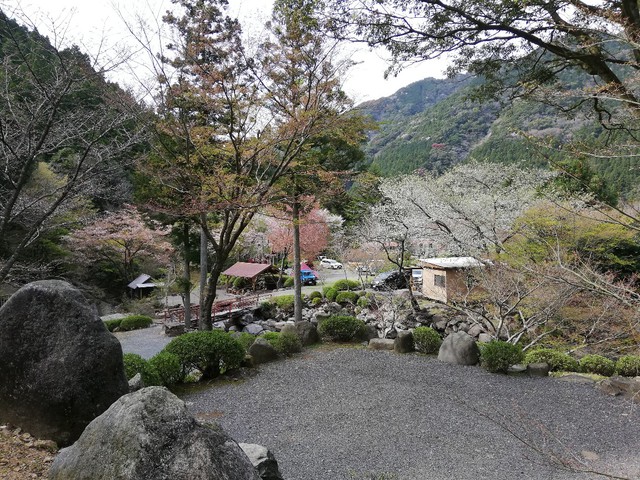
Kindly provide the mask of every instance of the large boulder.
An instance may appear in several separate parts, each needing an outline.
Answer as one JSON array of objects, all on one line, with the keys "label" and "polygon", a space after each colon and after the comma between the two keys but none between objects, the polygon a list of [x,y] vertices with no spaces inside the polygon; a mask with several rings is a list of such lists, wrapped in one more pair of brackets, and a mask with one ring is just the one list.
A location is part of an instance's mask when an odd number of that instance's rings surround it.
[{"label": "large boulder", "polygon": [[316,325],[310,322],[307,321],[295,322],[295,329],[300,339],[303,346],[307,346],[315,344],[320,342],[320,337],[318,333]]},{"label": "large boulder", "polygon": [[49,472],[49,480],[109,480],[113,479],[128,480],[260,480],[255,468],[236,442],[216,425],[203,425],[188,413],[183,402],[163,387],[149,387],[122,397],[103,414],[90,424],[75,444],[60,451]]},{"label": "large boulder", "polygon": [[0,371],[0,422],[18,426],[37,437],[53,440],[62,446],[69,445],[78,438],[86,426],[121,396],[130,391],[125,374],[120,343],[106,328],[94,308],[90,306],[80,291],[64,281],[51,280],[31,283],[17,291],[0,310],[0,349],[3,365]]},{"label": "large boulder", "polygon": [[415,351],[413,335],[412,331],[399,331],[397,336],[394,342],[394,348],[395,352],[403,354],[408,353]]},{"label": "large boulder", "polygon": [[438,360],[452,364],[463,365],[474,365],[478,363],[480,354],[478,347],[471,336],[464,332],[457,332],[449,335],[445,338],[439,350]]},{"label": "large boulder", "polygon": [[278,353],[272,345],[266,340],[264,338],[258,337],[249,348],[248,352],[253,358],[255,364],[261,364],[269,362],[278,359],[279,356]]}]

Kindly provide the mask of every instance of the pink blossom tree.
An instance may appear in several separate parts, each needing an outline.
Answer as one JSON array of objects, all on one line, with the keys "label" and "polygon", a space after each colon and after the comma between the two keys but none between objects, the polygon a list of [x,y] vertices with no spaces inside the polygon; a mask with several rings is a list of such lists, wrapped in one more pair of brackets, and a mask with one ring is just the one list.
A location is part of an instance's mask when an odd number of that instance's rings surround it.
[{"label": "pink blossom tree", "polygon": [[[330,238],[329,213],[327,210],[315,206],[307,213],[302,215],[300,219],[300,247],[302,255],[307,258],[314,258],[320,253],[328,247]],[[271,247],[274,252],[284,252],[288,255],[292,251],[293,245],[293,227],[291,218],[282,218],[273,216],[268,218],[268,231],[267,238]]]},{"label": "pink blossom tree", "polygon": [[168,263],[173,250],[169,242],[164,239],[171,229],[165,227],[161,227],[159,223],[150,221],[139,212],[136,207],[127,205],[124,209],[114,212],[109,212],[82,228],[65,237],[66,244],[70,249],[75,260],[81,266],[90,267],[96,264],[106,265],[117,272],[119,277],[124,281],[132,280],[138,272],[140,261],[150,261],[157,265],[164,265]]}]

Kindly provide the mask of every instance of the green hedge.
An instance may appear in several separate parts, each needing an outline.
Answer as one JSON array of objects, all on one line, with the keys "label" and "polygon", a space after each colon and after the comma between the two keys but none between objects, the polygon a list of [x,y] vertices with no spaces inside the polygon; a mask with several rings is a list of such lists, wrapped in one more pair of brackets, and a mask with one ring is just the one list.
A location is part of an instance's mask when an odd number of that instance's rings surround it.
[{"label": "green hedge", "polygon": [[335,299],[336,302],[342,304],[348,304],[346,303],[355,304],[358,300],[358,293],[351,291],[339,291],[336,296]]},{"label": "green hedge", "polygon": [[334,288],[329,288],[325,293],[326,300],[331,302],[335,301],[336,297],[338,293],[338,290]]},{"label": "green hedge", "polygon": [[148,360],[148,364],[155,372],[161,384],[168,387],[180,383],[184,380],[184,374],[180,358],[176,355],[163,350],[150,359]]},{"label": "green hedge", "polygon": [[495,373],[507,373],[508,369],[511,365],[517,364],[523,361],[524,355],[521,347],[504,341],[496,340],[480,345],[481,361],[481,365],[489,371]]},{"label": "green hedge", "polygon": [[362,308],[366,308],[369,307],[370,303],[370,299],[365,296],[360,296],[357,301],[356,304],[358,306]]},{"label": "green hedge", "polygon": [[144,315],[131,315],[121,319],[119,327],[119,330],[123,331],[127,331],[145,328],[149,327],[153,322],[152,318]]},{"label": "green hedge", "polygon": [[627,355],[620,358],[616,363],[615,369],[615,373],[618,375],[633,377],[636,376],[640,376],[640,356],[631,355]]},{"label": "green hedge", "polygon": [[233,338],[235,338],[243,347],[247,352],[251,345],[255,342],[256,336],[247,332],[240,332],[232,334]]},{"label": "green hedge", "polygon": [[294,278],[292,277],[287,277],[284,282],[284,287],[286,288],[293,287],[294,285]]},{"label": "green hedge", "polygon": [[319,291],[312,291],[308,296],[309,300],[311,300],[311,301],[316,298],[322,299],[323,298],[323,294]]},{"label": "green hedge", "polygon": [[166,346],[164,350],[177,356],[181,362],[183,378],[187,376],[193,369],[197,370],[202,374],[202,378],[212,378],[226,371],[231,370],[240,366],[245,356],[245,350],[241,343],[225,332],[218,330],[203,331],[184,334],[174,339]]},{"label": "green hedge", "polygon": [[294,295],[284,295],[282,296],[277,296],[272,298],[272,303],[282,310],[289,313],[293,312],[294,306]]},{"label": "green hedge", "polygon": [[120,318],[116,319],[104,321],[104,323],[107,329],[111,332],[113,332],[117,327],[118,329],[123,318]]},{"label": "green hedge", "polygon": [[421,326],[414,329],[413,334],[415,349],[419,352],[426,354],[432,354],[437,353],[442,342],[440,335],[432,328]]},{"label": "green hedge", "polygon": [[354,317],[336,315],[328,318],[321,323],[318,330],[321,336],[332,341],[340,341],[345,342],[361,340],[366,335],[366,326],[364,322]]},{"label": "green hedge", "polygon": [[549,366],[551,371],[567,371],[576,372],[580,370],[578,361],[567,354],[556,350],[545,348],[539,348],[530,351],[525,354],[524,363],[528,364],[535,363],[547,363]]},{"label": "green hedge", "polygon": [[587,373],[591,373],[606,376],[610,376],[614,374],[615,370],[615,362],[603,356],[594,354],[592,355],[586,355],[579,360],[580,371]]},{"label": "green hedge", "polygon": [[154,367],[138,354],[130,353],[124,353],[123,358],[125,373],[128,380],[131,380],[136,374],[140,373],[144,386],[148,386],[161,385],[162,383]]},{"label": "green hedge", "polygon": [[260,335],[273,346],[278,353],[288,356],[294,353],[302,352],[302,345],[300,339],[296,333],[292,332],[266,332]]},{"label": "green hedge", "polygon": [[355,291],[360,289],[361,285],[359,281],[344,279],[342,279],[337,281],[333,284],[333,288],[339,291]]},{"label": "green hedge", "polygon": [[320,305],[323,301],[323,299],[321,298],[313,298],[311,301],[311,305],[315,307],[316,306]]}]

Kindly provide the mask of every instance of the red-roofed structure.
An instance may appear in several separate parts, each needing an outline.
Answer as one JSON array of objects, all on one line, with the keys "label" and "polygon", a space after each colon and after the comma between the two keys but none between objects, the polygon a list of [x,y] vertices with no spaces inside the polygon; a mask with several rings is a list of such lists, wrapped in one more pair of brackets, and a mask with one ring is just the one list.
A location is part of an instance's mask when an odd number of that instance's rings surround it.
[{"label": "red-roofed structure", "polygon": [[222,274],[229,276],[248,278],[253,280],[259,275],[267,271],[273,267],[269,264],[263,264],[243,262],[238,262],[231,267],[223,272]]}]

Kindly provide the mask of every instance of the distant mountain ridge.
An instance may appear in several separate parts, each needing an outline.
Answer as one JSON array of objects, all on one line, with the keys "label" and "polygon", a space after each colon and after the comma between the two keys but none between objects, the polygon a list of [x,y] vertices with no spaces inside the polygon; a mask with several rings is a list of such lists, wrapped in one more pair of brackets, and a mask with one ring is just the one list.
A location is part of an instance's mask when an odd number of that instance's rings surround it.
[{"label": "distant mountain ridge", "polygon": [[[453,79],[426,78],[402,88],[392,95],[360,104],[357,109],[379,122],[379,129],[371,133],[365,148],[369,163],[385,176],[409,173],[419,168],[442,173],[451,166],[472,158],[481,161],[512,163],[521,163],[527,166],[546,166],[549,158],[560,160],[566,158],[562,149],[546,150],[542,156],[538,146],[526,137],[539,138],[559,147],[572,140],[593,139],[605,134],[602,127],[580,115],[570,118],[561,115],[552,107],[531,101],[517,100],[505,106],[495,101],[470,101],[472,89],[480,84],[481,80],[467,76],[461,76]],[[622,194],[632,192],[640,179],[640,162],[627,159],[590,161],[595,171]]]}]

